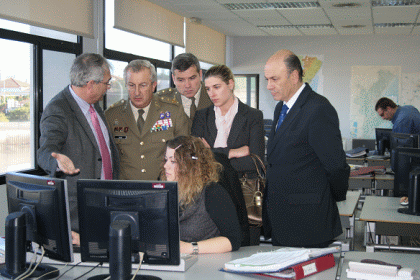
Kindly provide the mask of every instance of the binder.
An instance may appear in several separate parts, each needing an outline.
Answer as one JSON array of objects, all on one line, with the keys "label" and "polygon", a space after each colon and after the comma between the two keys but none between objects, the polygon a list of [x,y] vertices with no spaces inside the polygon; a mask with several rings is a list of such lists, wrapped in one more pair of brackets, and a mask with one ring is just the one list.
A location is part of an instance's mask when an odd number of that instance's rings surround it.
[{"label": "binder", "polygon": [[290,278],[291,277],[284,277],[278,276],[283,273],[259,273],[256,275],[259,275],[277,279],[287,279],[298,280],[325,270],[326,270],[335,266],[335,260],[333,254],[328,254],[294,265],[290,267],[294,272],[295,276]]}]

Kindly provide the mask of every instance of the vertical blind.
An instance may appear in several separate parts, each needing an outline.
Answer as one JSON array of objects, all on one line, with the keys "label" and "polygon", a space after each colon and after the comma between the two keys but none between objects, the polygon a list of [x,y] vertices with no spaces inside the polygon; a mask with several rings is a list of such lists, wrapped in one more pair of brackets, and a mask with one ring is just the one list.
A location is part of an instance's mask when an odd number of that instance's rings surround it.
[{"label": "vertical blind", "polygon": [[225,64],[226,54],[226,36],[223,34],[208,27],[198,23],[192,23],[187,20],[186,28],[186,52],[194,53],[200,61],[202,61],[213,64]]},{"label": "vertical blind", "polygon": [[0,3],[0,17],[6,19],[36,26],[74,34],[79,36],[94,37],[93,28],[93,0],[8,0],[2,0]]},{"label": "vertical blind", "polygon": [[115,0],[115,25],[114,27],[125,31],[155,39],[182,47],[184,47],[184,17],[163,8],[157,5],[144,0]]}]

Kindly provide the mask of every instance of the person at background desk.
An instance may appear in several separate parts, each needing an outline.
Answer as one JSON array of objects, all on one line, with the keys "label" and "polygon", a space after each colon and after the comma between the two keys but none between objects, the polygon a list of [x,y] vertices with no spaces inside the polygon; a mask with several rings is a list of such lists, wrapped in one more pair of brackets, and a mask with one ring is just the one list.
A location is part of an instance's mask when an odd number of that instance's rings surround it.
[{"label": "person at background desk", "polygon": [[342,229],[338,210],[336,202],[346,199],[350,169],[346,161],[346,157],[343,149],[338,117],[335,109],[326,98],[314,92],[309,85],[302,82],[303,72],[298,56],[288,50],[280,50],[269,58],[265,66],[265,77],[268,82],[267,87],[275,101],[280,101],[275,108],[274,119],[267,145],[267,183],[263,203],[263,213],[264,233],[266,237],[272,237],[273,246],[285,246],[315,248],[327,247],[333,239],[342,233]]},{"label": "person at background desk", "polygon": [[102,98],[110,86],[111,77],[109,64],[106,59],[97,54],[88,53],[81,55],[75,59],[70,71],[71,84],[54,97],[45,108],[40,121],[40,147],[37,152],[39,165],[51,176],[66,179],[68,184],[69,203],[72,233],[76,245],[78,238],[74,232],[78,232],[77,190],[76,183],[78,179],[118,179],[119,173],[119,157],[117,148],[107,126],[103,112],[98,103]]},{"label": "person at background desk", "polygon": [[124,70],[124,79],[129,95],[129,99],[119,101],[109,107],[105,112],[107,121],[119,150],[120,154],[121,173],[120,178],[124,180],[157,180],[159,175],[159,168],[164,156],[165,150],[165,142],[179,135],[188,135],[188,120],[183,110],[181,105],[177,102],[165,97],[160,97],[153,94],[157,84],[157,76],[155,68],[148,60],[133,60],[128,64]]},{"label": "person at background desk", "polygon": [[241,230],[234,205],[227,191],[217,183],[221,168],[221,164],[216,161],[210,149],[206,148],[200,139],[192,136],[181,136],[167,142],[165,160],[162,167],[161,178],[163,180],[178,182],[180,212],[179,216],[180,234],[180,247],[181,253],[220,253],[239,250],[242,237]]},{"label": "person at background desk", "polygon": [[255,164],[249,155],[252,153],[258,155],[263,161],[265,148],[264,135],[263,115],[261,111],[253,108],[241,102],[234,94],[235,81],[232,71],[226,65],[218,65],[210,68],[205,75],[205,87],[214,105],[198,111],[193,123],[191,134],[201,138],[206,146],[217,152],[227,155],[230,160],[232,165],[238,172],[240,178],[246,173],[252,178],[256,176]]},{"label": "person at background desk", "polygon": [[202,82],[202,71],[198,60],[192,53],[182,53],[175,57],[172,63],[171,71],[172,73],[172,78],[177,89],[170,88],[162,90],[157,93],[160,96],[165,97],[182,104],[185,112],[189,119],[189,130],[190,130],[196,111],[203,109],[212,105],[212,103]]},{"label": "person at background desk", "polygon": [[420,134],[420,113],[414,106],[408,105],[402,106],[398,106],[395,102],[388,98],[384,97],[378,100],[375,106],[375,110],[382,119],[387,120],[392,122],[393,126],[392,131],[397,133]]}]

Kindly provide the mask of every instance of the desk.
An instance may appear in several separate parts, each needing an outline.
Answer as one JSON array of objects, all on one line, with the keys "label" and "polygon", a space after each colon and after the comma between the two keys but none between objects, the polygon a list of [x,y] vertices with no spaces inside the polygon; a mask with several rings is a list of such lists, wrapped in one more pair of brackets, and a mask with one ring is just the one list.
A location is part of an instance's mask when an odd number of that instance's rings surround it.
[{"label": "desk", "polygon": [[[401,207],[400,202],[400,198],[396,197],[381,197],[371,196],[365,198],[364,206],[363,206],[359,221],[365,221],[365,240],[366,250],[373,252],[375,248],[381,248],[381,246],[368,246],[369,240],[373,241],[373,243],[377,245],[381,243],[380,240],[379,235],[393,236],[420,236],[420,216],[416,216],[403,214],[397,212],[397,209]],[[411,250],[410,247],[405,247],[395,246],[391,249],[400,249]],[[411,248],[414,251],[417,248]]]},{"label": "desk", "polygon": [[[185,272],[174,272],[152,271],[147,271],[141,270],[138,274],[158,276],[164,280],[198,280],[215,280],[224,279],[228,280],[253,279],[267,279],[267,277],[262,277],[229,273],[218,271],[227,262],[234,259],[246,257],[251,255],[257,252],[268,251],[281,248],[282,247],[264,246],[251,246],[240,248],[238,251],[221,254],[204,254],[198,256],[198,260],[190,269]],[[329,269],[306,278],[308,280],[316,280],[335,279],[339,260],[338,254],[336,254],[336,266]],[[84,267],[80,266],[71,270],[60,278],[62,280],[66,280],[75,279],[91,269],[93,267]],[[87,279],[92,276],[99,274],[105,274],[109,273],[109,268],[96,268],[95,270],[79,279]],[[66,267],[61,272],[61,274],[70,269],[72,267]]]},{"label": "desk", "polygon": [[375,252],[377,253],[354,252],[347,252],[344,257],[344,261],[341,267],[341,273],[340,280],[355,279],[351,278],[347,278],[346,268],[348,270],[348,263],[351,261],[359,262],[363,259],[374,259],[384,261],[388,263],[396,264],[400,264],[404,267],[411,268],[418,270],[420,266],[420,259],[418,254],[387,253],[383,253]]},{"label": "desk", "polygon": [[384,190],[387,190],[388,192],[388,196],[393,196],[394,194],[394,175],[386,174],[382,174],[384,175],[376,175],[375,178],[375,190],[378,191],[379,191],[378,195],[384,196]]},{"label": "desk", "polygon": [[348,191],[346,196],[346,200],[344,201],[337,202],[337,204],[342,224],[343,228],[345,228],[345,238],[350,240],[351,244],[349,245],[352,251],[354,247],[354,241],[353,243],[354,236],[355,214],[359,200],[360,196],[360,192],[356,191]]},{"label": "desk", "polygon": [[354,177],[349,177],[349,190],[371,190],[374,186],[374,177],[356,176]]},{"label": "desk", "polygon": [[367,165],[370,166],[385,166],[385,168],[390,168],[391,166],[390,159],[370,159],[368,156],[367,161]]}]

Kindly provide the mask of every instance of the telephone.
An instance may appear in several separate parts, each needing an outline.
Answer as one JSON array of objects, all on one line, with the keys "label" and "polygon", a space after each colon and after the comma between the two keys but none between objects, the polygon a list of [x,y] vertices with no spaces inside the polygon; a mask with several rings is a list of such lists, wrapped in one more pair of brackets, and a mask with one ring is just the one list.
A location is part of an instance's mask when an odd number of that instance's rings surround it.
[{"label": "telephone", "polygon": [[420,280],[420,276],[418,271],[411,268],[400,268],[394,265],[384,265],[368,263],[353,262],[349,262],[349,267],[346,271],[347,273],[347,278],[350,278],[360,280],[380,280]]}]

